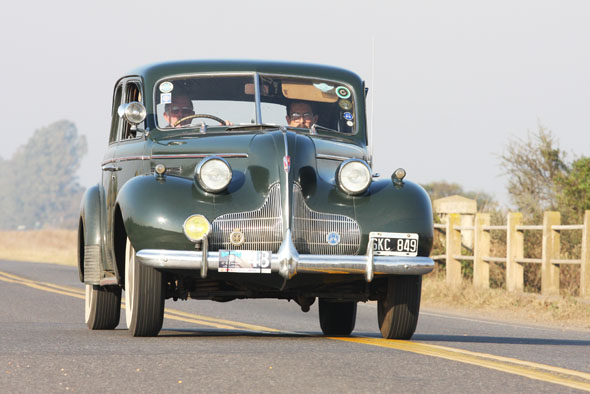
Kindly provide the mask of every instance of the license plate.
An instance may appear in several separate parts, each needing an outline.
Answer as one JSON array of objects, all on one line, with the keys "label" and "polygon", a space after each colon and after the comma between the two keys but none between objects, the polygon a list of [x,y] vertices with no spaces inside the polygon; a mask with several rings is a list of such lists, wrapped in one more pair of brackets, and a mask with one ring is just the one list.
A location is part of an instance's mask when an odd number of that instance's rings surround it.
[{"label": "license plate", "polygon": [[218,272],[249,273],[271,273],[271,260],[272,252],[268,251],[231,250],[219,250],[219,261]]},{"label": "license plate", "polygon": [[373,247],[373,254],[377,256],[381,255],[396,256],[417,256],[419,236],[415,233],[396,233],[372,232],[369,234]]}]

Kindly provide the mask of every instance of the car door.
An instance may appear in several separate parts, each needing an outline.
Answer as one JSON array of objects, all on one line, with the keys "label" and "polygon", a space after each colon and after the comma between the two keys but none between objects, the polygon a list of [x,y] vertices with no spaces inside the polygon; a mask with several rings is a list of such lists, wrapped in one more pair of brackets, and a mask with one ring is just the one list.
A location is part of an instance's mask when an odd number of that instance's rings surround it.
[{"label": "car door", "polygon": [[116,84],[113,96],[111,119],[111,125],[108,144],[102,163],[101,196],[102,205],[101,214],[101,218],[103,254],[105,258],[103,269],[108,270],[114,268],[114,259],[111,246],[112,242],[113,217],[112,213],[116,197],[117,172],[121,169],[117,166],[116,156],[117,142],[119,137],[122,124],[121,120],[117,113],[118,108],[122,104],[124,83],[122,80]]},{"label": "car door", "polygon": [[135,77],[121,79],[116,87],[113,103],[113,109],[111,131],[109,145],[102,168],[103,176],[103,188],[105,192],[105,239],[107,264],[111,267],[115,267],[114,239],[115,210],[118,192],[129,179],[145,172],[149,162],[144,154],[145,148],[145,140],[144,133],[138,130],[144,130],[143,123],[134,127],[121,116],[120,106],[135,101],[142,102],[143,98],[140,78]]}]

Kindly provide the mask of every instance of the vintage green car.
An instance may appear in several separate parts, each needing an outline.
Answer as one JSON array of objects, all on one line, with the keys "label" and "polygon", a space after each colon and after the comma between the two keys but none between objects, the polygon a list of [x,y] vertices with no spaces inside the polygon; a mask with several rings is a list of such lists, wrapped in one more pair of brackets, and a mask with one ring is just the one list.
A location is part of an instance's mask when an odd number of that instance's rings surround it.
[{"label": "vintage green car", "polygon": [[[296,301],[305,313],[318,297],[320,326],[325,335],[349,335],[354,329],[358,301],[377,301],[379,327],[384,338],[410,338],[416,329],[420,303],[422,275],[431,271],[435,264],[429,257],[433,240],[433,220],[429,195],[418,185],[404,179],[406,172],[400,168],[384,179],[372,173],[365,109],[366,88],[363,80],[351,71],[320,65],[257,61],[185,61],[149,65],[135,70],[117,81],[114,90],[109,144],[102,165],[102,181],[87,190],[81,204],[78,237],[78,266],[80,280],[86,284],[85,321],[90,329],[114,329],[119,323],[122,290],[126,290],[126,325],[133,336],[156,336],[162,328],[166,298],[224,301],[248,298],[273,298]],[[391,145],[392,161],[397,150],[409,148]]]}]

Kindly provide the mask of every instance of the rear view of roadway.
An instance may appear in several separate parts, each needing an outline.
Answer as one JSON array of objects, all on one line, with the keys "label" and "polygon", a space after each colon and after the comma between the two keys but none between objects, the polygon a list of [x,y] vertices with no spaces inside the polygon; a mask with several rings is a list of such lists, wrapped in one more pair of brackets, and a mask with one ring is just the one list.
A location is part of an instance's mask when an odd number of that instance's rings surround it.
[{"label": "rear view of roadway", "polygon": [[315,303],[307,314],[302,312],[296,303],[276,300],[246,300],[221,303],[202,301],[167,301],[164,326],[159,336],[154,338],[134,338],[127,334],[123,309],[119,328],[111,331],[89,331],[84,324],[84,286],[78,281],[76,267],[4,261],[0,261],[0,388],[7,393],[75,392],[128,393],[199,392],[218,393],[267,392],[271,393],[402,392],[470,392],[493,393],[504,392],[545,393],[590,391],[590,331],[572,331],[463,317],[422,309],[417,330],[411,341],[382,340],[378,330],[375,303],[359,303],[356,327],[350,338],[330,338],[322,336]]}]

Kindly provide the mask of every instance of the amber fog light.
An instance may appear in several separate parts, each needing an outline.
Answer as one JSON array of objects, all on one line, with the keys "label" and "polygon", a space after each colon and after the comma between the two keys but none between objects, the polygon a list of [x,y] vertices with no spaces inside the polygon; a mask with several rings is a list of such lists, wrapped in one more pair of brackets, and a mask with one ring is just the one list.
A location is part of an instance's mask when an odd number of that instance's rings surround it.
[{"label": "amber fog light", "polygon": [[340,164],[336,172],[336,181],[341,190],[350,195],[358,195],[364,193],[370,185],[371,181],[371,173],[370,168],[365,161],[358,159],[348,159]]},{"label": "amber fog light", "polygon": [[201,241],[205,236],[209,234],[210,230],[210,224],[206,218],[203,215],[197,214],[191,216],[187,218],[183,225],[183,229],[185,234],[190,241],[195,242]]},{"label": "amber fog light", "polygon": [[232,178],[232,172],[231,168],[225,159],[215,156],[211,156],[202,160],[196,167],[194,176],[197,183],[205,190],[209,192],[215,193],[223,191],[229,184]]}]

